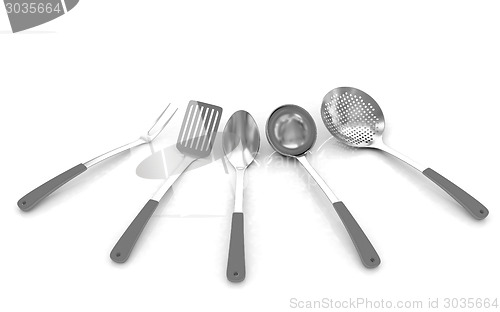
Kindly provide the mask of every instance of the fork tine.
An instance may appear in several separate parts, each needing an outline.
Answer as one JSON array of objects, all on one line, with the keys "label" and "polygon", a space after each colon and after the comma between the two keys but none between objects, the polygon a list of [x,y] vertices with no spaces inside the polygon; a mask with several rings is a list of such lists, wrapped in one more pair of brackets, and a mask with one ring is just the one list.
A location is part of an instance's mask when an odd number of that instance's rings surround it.
[{"label": "fork tine", "polygon": [[[152,127],[147,132],[149,136],[157,136],[165,127],[168,124],[175,114],[179,108],[175,108],[175,109],[170,115],[166,115],[165,114],[170,107],[173,104],[169,103],[167,106],[159,116],[156,120]],[[165,119],[166,118],[168,119],[162,124],[161,125],[160,120]],[[153,129],[158,126],[160,127],[156,130]],[[165,117],[165,118],[162,117],[165,115]]]}]

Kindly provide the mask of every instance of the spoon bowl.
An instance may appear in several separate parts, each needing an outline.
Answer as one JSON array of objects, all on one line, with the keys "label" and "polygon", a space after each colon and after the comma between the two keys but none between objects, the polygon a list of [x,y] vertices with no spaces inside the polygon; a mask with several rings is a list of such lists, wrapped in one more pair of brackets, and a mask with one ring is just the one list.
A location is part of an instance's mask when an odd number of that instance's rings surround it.
[{"label": "spoon bowl", "polygon": [[258,153],[260,146],[260,136],[257,124],[251,115],[245,111],[241,110],[236,112],[231,116],[226,125],[223,132],[223,151],[229,162],[236,168],[246,168],[253,162]]}]

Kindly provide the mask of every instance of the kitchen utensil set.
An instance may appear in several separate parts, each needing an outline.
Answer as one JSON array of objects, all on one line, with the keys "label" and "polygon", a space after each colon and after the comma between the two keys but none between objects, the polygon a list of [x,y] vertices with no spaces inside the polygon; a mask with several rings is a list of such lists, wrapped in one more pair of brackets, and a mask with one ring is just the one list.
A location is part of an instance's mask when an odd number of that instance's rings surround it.
[{"label": "kitchen utensil set", "polygon": [[[489,213],[488,209],[463,190],[430,168],[421,165],[385,145],[382,139],[385,123],[382,111],[374,99],[362,91],[354,88],[343,87],[331,90],[323,99],[321,110],[321,117],[326,127],[332,135],[340,141],[350,146],[380,149],[400,159],[421,172],[450,195],[476,219],[481,220],[487,217]],[[265,131],[268,142],[275,151],[284,156],[297,159],[313,178],[332,204],[349,235],[364,266],[368,268],[376,268],[381,261],[370,241],[344,203],[339,200],[321,177],[310,164],[306,156],[315,143],[317,135],[317,129],[313,118],[304,108],[294,105],[284,105],[274,110],[268,118]],[[222,114],[222,108],[217,106],[191,100],[187,107],[179,134],[176,147],[184,156],[173,173],[169,175],[165,182],[149,200],[120,238],[111,252],[110,256],[113,261],[120,263],[127,261],[141,233],[165,194],[192,163],[211,154]],[[257,124],[251,115],[245,111],[237,111],[229,118],[222,135],[222,145],[225,156],[235,169],[236,174],[235,201],[232,217],[226,277],[230,282],[242,282],[246,277],[244,238],[244,219],[243,208],[244,172],[257,156],[260,146],[260,136]],[[177,111],[172,112],[169,104],[146,135],[133,142],[118,148],[77,166],[61,174],[32,191],[19,200],[18,207],[26,212],[51,193],[92,166],[112,156],[155,139]]]}]

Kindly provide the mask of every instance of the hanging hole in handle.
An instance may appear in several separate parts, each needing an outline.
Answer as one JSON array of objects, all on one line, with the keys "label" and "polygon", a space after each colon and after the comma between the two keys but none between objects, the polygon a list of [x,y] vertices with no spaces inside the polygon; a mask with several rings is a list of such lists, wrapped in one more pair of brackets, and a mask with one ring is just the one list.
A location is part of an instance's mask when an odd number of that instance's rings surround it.
[{"label": "hanging hole in handle", "polygon": [[117,256],[115,257],[120,257],[121,255],[120,251],[119,253],[118,251],[115,255]]},{"label": "hanging hole in handle", "polygon": [[482,214],[484,214],[484,210],[482,210],[478,211]]},{"label": "hanging hole in handle", "polygon": [[22,204],[23,206],[26,205],[26,201],[22,201]]},{"label": "hanging hole in handle", "polygon": [[239,276],[239,273],[238,272],[234,272],[233,274],[235,277]]},{"label": "hanging hole in handle", "polygon": [[372,263],[376,261],[375,260],[374,258],[370,258],[370,260]]}]

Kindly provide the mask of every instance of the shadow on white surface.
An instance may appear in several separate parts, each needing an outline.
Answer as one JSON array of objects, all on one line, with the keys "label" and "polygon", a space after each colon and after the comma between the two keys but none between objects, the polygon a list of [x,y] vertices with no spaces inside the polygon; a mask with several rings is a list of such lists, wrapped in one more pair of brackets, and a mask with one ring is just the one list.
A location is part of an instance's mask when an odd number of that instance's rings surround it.
[{"label": "shadow on white surface", "polygon": [[[137,165],[136,174],[140,177],[146,179],[166,179],[177,167],[184,157],[177,149],[175,144],[174,144],[158,150],[152,149],[152,154]],[[227,173],[227,164],[226,166],[222,148],[222,133],[218,131],[211,155],[206,158],[199,159],[189,166],[185,173],[192,171],[216,161],[222,158],[224,167],[226,168],[225,172]]]}]

